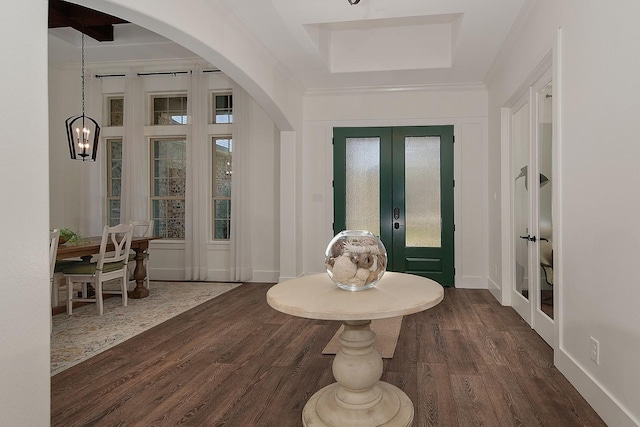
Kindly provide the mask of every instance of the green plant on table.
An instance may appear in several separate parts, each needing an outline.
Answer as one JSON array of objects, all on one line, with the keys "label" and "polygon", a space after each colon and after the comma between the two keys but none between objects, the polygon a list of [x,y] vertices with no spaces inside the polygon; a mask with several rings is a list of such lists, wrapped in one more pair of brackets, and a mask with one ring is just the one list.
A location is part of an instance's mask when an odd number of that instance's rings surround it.
[{"label": "green plant on table", "polygon": [[73,246],[78,245],[89,243],[89,240],[85,238],[78,233],[70,229],[66,228],[60,228],[60,238],[65,240],[66,243]]}]

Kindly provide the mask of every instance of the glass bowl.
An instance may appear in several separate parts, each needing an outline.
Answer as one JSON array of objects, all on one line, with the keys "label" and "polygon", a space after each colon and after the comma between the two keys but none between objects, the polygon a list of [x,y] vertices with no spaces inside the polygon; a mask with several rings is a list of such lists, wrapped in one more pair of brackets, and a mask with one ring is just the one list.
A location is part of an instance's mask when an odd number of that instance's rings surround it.
[{"label": "glass bowl", "polygon": [[387,263],[387,254],[385,246],[380,239],[370,232],[365,230],[346,230],[339,233],[330,241],[325,252],[325,264],[328,275],[336,285],[342,289],[353,291],[359,291],[369,289],[375,286],[382,277],[386,269]]}]

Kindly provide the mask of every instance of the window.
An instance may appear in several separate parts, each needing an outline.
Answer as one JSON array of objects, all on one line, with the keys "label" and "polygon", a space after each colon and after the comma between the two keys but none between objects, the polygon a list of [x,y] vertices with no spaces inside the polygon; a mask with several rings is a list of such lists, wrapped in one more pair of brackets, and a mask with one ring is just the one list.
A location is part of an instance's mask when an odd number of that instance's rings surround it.
[{"label": "window", "polygon": [[108,118],[107,120],[108,126],[123,126],[124,102],[124,97],[113,97],[108,99]]},{"label": "window", "polygon": [[114,226],[120,223],[121,190],[122,186],[122,139],[111,139],[107,141],[107,222],[110,226]]},{"label": "window", "polygon": [[231,137],[215,137],[213,140],[213,157],[212,162],[213,166],[213,181],[212,200],[213,222],[212,227],[214,240],[230,240],[231,202],[232,148],[233,143]]},{"label": "window", "polygon": [[153,111],[153,125],[176,125],[187,124],[187,96],[166,96],[164,97],[152,97]]},{"label": "window", "polygon": [[154,220],[154,235],[170,239],[177,239],[181,240],[185,238],[185,199],[186,177],[186,140],[182,138],[172,138],[170,139],[160,139],[152,140],[151,199],[152,216]]},{"label": "window", "polygon": [[219,94],[213,94],[213,98],[214,112],[213,123],[217,124],[232,123],[233,121],[233,98],[231,93],[227,93],[223,94],[217,93]]}]

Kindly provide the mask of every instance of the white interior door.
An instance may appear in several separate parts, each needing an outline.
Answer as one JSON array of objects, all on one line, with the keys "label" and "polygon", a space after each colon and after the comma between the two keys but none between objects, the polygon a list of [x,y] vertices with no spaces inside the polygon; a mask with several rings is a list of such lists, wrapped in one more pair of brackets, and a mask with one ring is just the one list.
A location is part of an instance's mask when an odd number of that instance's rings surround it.
[{"label": "white interior door", "polygon": [[533,192],[535,203],[535,218],[537,242],[535,242],[536,247],[531,248],[536,251],[533,257],[534,267],[537,273],[536,282],[537,287],[536,292],[535,304],[533,308],[533,327],[536,331],[547,343],[553,347],[555,330],[554,319],[554,266],[552,206],[553,178],[553,88],[550,70],[534,85],[532,92],[536,107],[534,119],[533,145],[537,176],[537,184]]},{"label": "white interior door", "polygon": [[528,189],[530,162],[531,130],[531,117],[530,96],[528,92],[512,107],[511,120],[511,171],[512,195],[512,237],[513,241],[512,268],[512,292],[511,301],[514,308],[527,323],[532,324],[532,313],[531,272],[530,263],[531,253],[530,249],[531,227],[531,194]]},{"label": "white interior door", "polygon": [[538,79],[511,109],[511,161],[513,261],[511,299],[513,307],[547,343],[553,346],[555,329],[554,324],[553,291],[554,287],[553,258],[552,190],[553,186],[552,172],[553,166],[553,124],[551,71],[549,70]]}]

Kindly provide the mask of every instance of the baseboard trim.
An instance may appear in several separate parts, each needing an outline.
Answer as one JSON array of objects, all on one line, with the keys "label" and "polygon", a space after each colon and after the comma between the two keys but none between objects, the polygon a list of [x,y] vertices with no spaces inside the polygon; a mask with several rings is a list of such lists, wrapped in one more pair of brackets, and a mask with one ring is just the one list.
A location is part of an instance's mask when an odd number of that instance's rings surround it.
[{"label": "baseboard trim", "polygon": [[479,276],[469,276],[465,277],[457,278],[456,279],[455,287],[462,289],[487,289],[487,283],[486,278]]},{"label": "baseboard trim", "polygon": [[586,371],[568,354],[564,351],[559,349],[554,352],[554,362],[559,371],[563,374],[599,415],[607,425],[619,427],[636,427],[640,426],[640,421],[634,418],[632,414],[594,378]]},{"label": "baseboard trim", "polygon": [[502,300],[502,291],[498,284],[496,283],[489,277],[488,280],[488,284],[487,288],[497,301],[502,305],[504,305],[503,301]]}]

